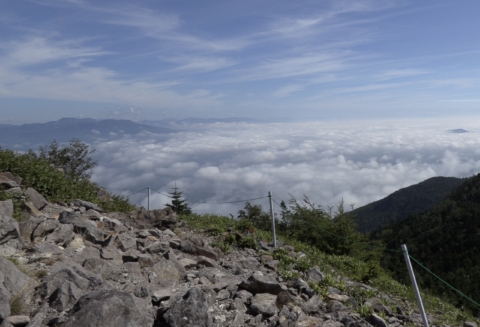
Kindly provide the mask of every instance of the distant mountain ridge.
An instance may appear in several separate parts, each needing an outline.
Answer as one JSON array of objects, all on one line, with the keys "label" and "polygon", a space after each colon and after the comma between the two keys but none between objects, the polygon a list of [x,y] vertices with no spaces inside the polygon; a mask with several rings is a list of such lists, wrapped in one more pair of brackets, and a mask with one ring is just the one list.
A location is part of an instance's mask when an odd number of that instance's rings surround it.
[{"label": "distant mountain ridge", "polygon": [[19,125],[0,125],[0,146],[9,148],[41,144],[48,144],[55,139],[60,143],[67,142],[73,138],[79,138],[81,141],[89,143],[99,139],[110,140],[118,139],[126,135],[132,135],[144,132],[159,134],[176,133],[176,129],[148,125],[134,122],[129,120],[123,120],[109,119],[99,120],[88,118],[63,118],[57,121]]},{"label": "distant mountain ridge", "polygon": [[422,182],[399,190],[382,199],[358,208],[353,211],[357,225],[357,230],[364,232],[373,231],[391,223],[399,222],[405,219],[412,214],[418,214],[430,208],[438,203],[449,195],[458,187],[465,182],[466,179],[451,177],[433,177]]},{"label": "distant mountain ridge", "polygon": [[248,118],[237,117],[233,118],[198,118],[191,117],[183,119],[174,119],[152,120],[143,120],[139,123],[156,126],[170,126],[177,127],[194,125],[199,124],[229,123],[261,123],[262,121],[254,119]]}]

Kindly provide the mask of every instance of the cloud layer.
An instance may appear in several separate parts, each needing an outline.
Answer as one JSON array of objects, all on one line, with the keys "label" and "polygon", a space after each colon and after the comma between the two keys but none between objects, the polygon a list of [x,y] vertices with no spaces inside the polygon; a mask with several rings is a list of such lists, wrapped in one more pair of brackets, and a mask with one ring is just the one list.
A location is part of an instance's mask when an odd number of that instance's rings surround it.
[{"label": "cloud layer", "polygon": [[[166,140],[151,134],[145,134],[117,141],[94,144],[100,164],[94,172],[93,179],[113,192],[127,195],[149,186],[154,190],[166,194],[176,184],[188,199],[194,202],[207,202],[212,204],[191,204],[195,212],[235,213],[243,204],[213,204],[262,197],[271,191],[277,201],[290,199],[289,193],[299,199],[305,194],[316,203],[325,206],[337,204],[343,198],[346,204],[354,203],[358,207],[382,198],[399,189],[417,183],[434,176],[447,176],[468,177],[480,171],[480,126],[473,119],[460,121],[443,120],[319,122],[256,124],[215,124],[195,130],[173,134]],[[165,196],[152,191],[151,198],[151,208],[162,207],[169,199]],[[146,190],[130,197],[133,202],[146,206]],[[470,133],[458,134],[447,132],[456,128],[466,129]],[[268,208],[267,198],[256,202]]]}]

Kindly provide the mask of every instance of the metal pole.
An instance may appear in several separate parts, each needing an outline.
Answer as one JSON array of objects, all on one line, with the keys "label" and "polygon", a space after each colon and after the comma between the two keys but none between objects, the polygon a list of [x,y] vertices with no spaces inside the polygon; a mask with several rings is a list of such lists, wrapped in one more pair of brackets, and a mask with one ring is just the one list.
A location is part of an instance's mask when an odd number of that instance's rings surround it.
[{"label": "metal pole", "polygon": [[405,260],[413,287],[416,297],[418,305],[419,306],[423,322],[425,327],[428,327],[428,321],[423,305],[420,293],[418,288],[413,270],[407,248],[405,244],[404,243],[401,247]]},{"label": "metal pole", "polygon": [[150,186],[148,186],[148,194],[147,207],[148,212],[150,209]]},{"label": "metal pole", "polygon": [[276,240],[275,223],[274,214],[272,200],[272,196],[270,190],[268,194],[269,199],[270,211],[272,227],[273,243],[273,247],[276,248]]}]

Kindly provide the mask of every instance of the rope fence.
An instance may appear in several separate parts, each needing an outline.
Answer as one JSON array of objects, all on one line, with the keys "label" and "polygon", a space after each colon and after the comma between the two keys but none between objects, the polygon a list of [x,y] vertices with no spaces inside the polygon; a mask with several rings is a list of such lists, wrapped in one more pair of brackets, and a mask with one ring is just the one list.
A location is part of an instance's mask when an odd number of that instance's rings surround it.
[{"label": "rope fence", "polygon": [[[402,251],[398,250],[381,247],[364,242],[359,241],[355,240],[333,233],[322,228],[317,225],[307,221],[307,220],[300,218],[302,222],[322,232],[338,238],[345,240],[368,247],[390,252],[395,253],[402,253]],[[480,304],[475,301],[445,281],[440,277],[434,273],[413,257],[407,253],[407,256],[412,260],[419,266],[441,282],[454,291],[472,303],[479,307],[480,307]],[[185,202],[193,204],[215,204],[213,205],[231,204],[247,202],[261,200],[261,199],[270,198],[273,203],[277,204],[281,208],[283,206],[273,199],[269,192],[269,195],[250,199],[232,201],[220,202],[197,202],[193,201],[185,200]],[[150,196],[150,190],[156,193],[167,197],[171,197],[171,195],[166,194],[150,189],[150,187],[146,187],[125,197],[129,197],[144,191],[148,190]],[[274,222],[273,213],[273,209],[271,209],[272,222]],[[274,228],[274,224],[272,223],[272,230],[275,234]],[[274,239],[274,244],[276,241]]]}]

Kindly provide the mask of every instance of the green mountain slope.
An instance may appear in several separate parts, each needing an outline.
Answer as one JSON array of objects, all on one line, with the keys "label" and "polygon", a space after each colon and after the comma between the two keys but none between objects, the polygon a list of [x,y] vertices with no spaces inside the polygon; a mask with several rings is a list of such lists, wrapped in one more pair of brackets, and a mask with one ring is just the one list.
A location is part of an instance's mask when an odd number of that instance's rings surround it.
[{"label": "green mountain slope", "polygon": [[[411,255],[449,283],[480,303],[480,174],[467,180],[449,196],[435,206],[420,214],[410,216],[402,222],[390,225],[372,234],[372,238],[383,241],[388,248],[399,249],[401,244],[406,244]],[[478,312],[478,307],[459,297],[451,290],[417,265],[416,268],[417,279],[422,287],[429,289],[439,294],[446,294],[450,297],[457,298],[458,304],[468,306]],[[407,283],[408,277],[405,273],[405,266],[402,254],[385,253],[382,261],[382,265],[393,272],[396,278]]]},{"label": "green mountain slope", "polygon": [[412,214],[418,214],[424,211],[438,203],[450,194],[455,189],[463,183],[465,179],[450,177],[433,177],[422,182],[399,190],[393,193],[385,198],[356,209],[352,212],[356,215],[357,230],[362,232],[373,231],[391,223],[398,222],[403,220]]}]

